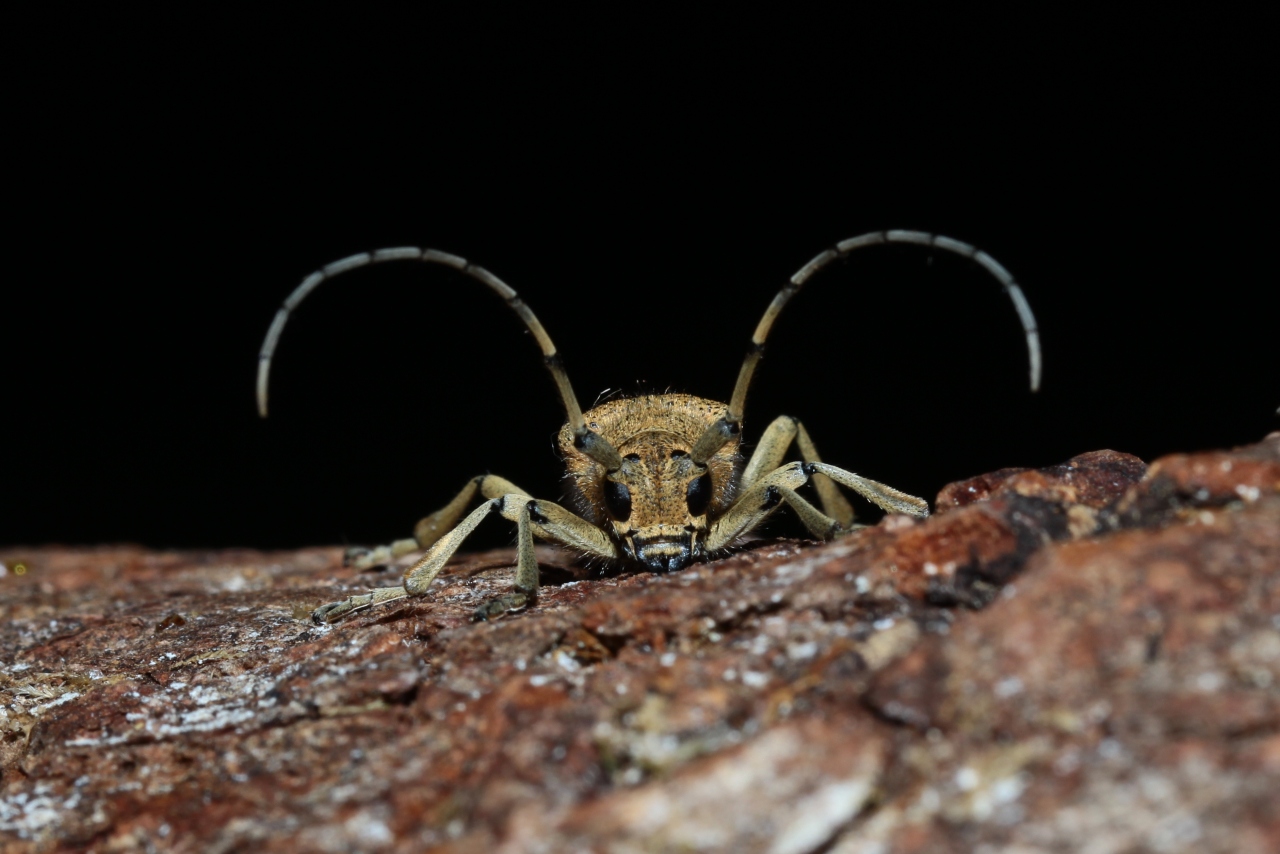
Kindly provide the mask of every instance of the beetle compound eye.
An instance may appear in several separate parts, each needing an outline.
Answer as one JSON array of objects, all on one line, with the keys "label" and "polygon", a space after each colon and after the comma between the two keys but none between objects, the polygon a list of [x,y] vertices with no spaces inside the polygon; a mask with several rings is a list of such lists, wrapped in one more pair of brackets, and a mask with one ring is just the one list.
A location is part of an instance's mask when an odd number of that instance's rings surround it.
[{"label": "beetle compound eye", "polygon": [[710,473],[708,472],[690,482],[687,492],[687,502],[689,513],[693,516],[700,516],[706,513],[711,498],[712,488]]},{"label": "beetle compound eye", "polygon": [[604,495],[606,507],[611,516],[617,521],[621,522],[627,520],[631,514],[632,502],[630,491],[624,483],[606,480],[604,484]]}]

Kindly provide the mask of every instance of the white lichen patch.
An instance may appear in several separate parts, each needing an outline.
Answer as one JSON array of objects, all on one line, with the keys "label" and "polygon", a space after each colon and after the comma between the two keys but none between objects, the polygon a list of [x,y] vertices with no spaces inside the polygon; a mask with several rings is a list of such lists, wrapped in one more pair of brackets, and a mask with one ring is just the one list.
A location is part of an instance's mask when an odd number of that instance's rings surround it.
[{"label": "white lichen patch", "polygon": [[1205,671],[1197,675],[1194,681],[1195,689],[1202,693],[1214,693],[1221,689],[1226,683],[1225,675],[1220,672],[1216,671]]},{"label": "white lichen patch", "polygon": [[1011,676],[997,682],[994,686],[993,690],[996,697],[1001,699],[1005,699],[1022,693],[1024,689],[1024,685],[1021,679],[1015,676]]},{"label": "white lichen patch", "polygon": [[817,565],[826,562],[829,558],[825,555],[821,557],[810,557],[798,561],[782,564],[774,569],[774,576],[778,579],[792,583],[805,580],[811,576]]},{"label": "white lichen patch", "polygon": [[[80,620],[73,618],[55,619],[15,620],[8,623],[7,630],[20,648],[28,649],[44,645],[56,638],[80,631],[85,626]],[[16,672],[25,665],[12,665],[9,672]]]},{"label": "white lichen patch", "polygon": [[554,655],[554,661],[557,666],[568,672],[575,672],[581,670],[581,664],[571,655],[563,649],[557,649]]},{"label": "white lichen patch", "polygon": [[198,705],[204,706],[219,700],[224,699],[218,689],[207,686],[194,686],[189,693],[190,698]]},{"label": "white lichen patch", "polygon": [[264,701],[268,707],[275,704],[268,696],[277,684],[277,679],[251,673],[227,677],[212,683],[203,682],[189,686],[184,682],[171,682],[165,691],[137,691],[126,694],[123,699],[132,700],[136,706],[123,714],[129,728],[121,732],[114,732],[104,726],[97,734],[82,734],[65,742],[67,747],[91,747],[131,742],[138,739],[161,740],[192,734],[232,729],[261,717]]},{"label": "white lichen patch", "polygon": [[0,670],[0,733],[25,737],[38,719],[52,710],[80,698],[93,682],[88,676],[65,672],[31,672],[28,665],[18,665],[9,668],[9,673]]},{"label": "white lichen patch", "polygon": [[795,643],[788,644],[786,651],[788,658],[794,661],[801,661],[811,659],[815,657],[819,650],[818,644],[814,641],[809,641],[805,642]]},{"label": "white lichen patch", "polygon": [[0,832],[14,833],[21,839],[37,838],[58,824],[66,813],[77,808],[80,802],[80,794],[74,790],[68,795],[56,793],[49,783],[42,782],[36,785],[33,791],[15,793],[0,799]]},{"label": "white lichen patch", "polygon": [[1250,503],[1255,502],[1259,499],[1261,493],[1258,487],[1244,484],[1238,484],[1233,488],[1236,494],[1245,501]]},{"label": "white lichen patch", "polygon": [[48,710],[64,704],[82,696],[80,692],[76,691],[68,691],[47,703],[37,706],[32,710],[34,714],[38,715]]},{"label": "white lichen patch", "polygon": [[394,841],[394,837],[386,822],[368,810],[361,810],[349,818],[344,824],[344,828],[353,840],[357,841],[365,848],[371,847],[378,848],[388,846]]}]

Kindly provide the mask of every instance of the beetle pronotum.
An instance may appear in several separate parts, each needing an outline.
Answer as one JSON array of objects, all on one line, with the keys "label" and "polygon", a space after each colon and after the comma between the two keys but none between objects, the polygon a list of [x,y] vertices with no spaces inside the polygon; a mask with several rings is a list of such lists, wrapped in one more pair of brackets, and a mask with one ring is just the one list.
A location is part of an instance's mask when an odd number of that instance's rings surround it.
[{"label": "beetle pronotum", "polygon": [[[992,257],[961,240],[915,231],[882,231],[843,240],[806,263],[775,296],[758,323],[728,404],[683,394],[648,395],[610,400],[583,413],[554,344],[535,315],[510,287],[488,271],[457,256],[435,250],[403,247],[358,254],[332,263],[307,276],[280,307],[260,352],[257,392],[260,414],[265,418],[271,358],[290,313],[319,284],[352,269],[385,261],[414,260],[451,267],[486,285],[506,301],[534,335],[568,416],[558,438],[574,513],[553,502],[538,499],[501,477],[483,474],[472,479],[447,505],[418,522],[412,538],[349,553],[357,566],[368,567],[424,548],[427,552],[405,572],[403,586],[381,588],[320,607],[312,615],[317,622],[332,621],[356,609],[408,596],[424,595],[440,570],[484,518],[495,513],[517,525],[517,566],[513,591],[479,606],[475,616],[481,619],[529,606],[537,597],[539,575],[533,544],[537,536],[592,557],[665,573],[722,554],[785,503],[816,538],[827,540],[854,526],[854,511],[836,484],[850,489],[889,512],[926,517],[927,502],[821,461],[804,424],[789,416],[779,416],[767,428],[744,466],[740,460],[741,425],[747,393],[770,331],[784,306],[811,277],[835,260],[866,246],[889,243],[920,244],[974,259],[999,282],[1013,302],[1026,334],[1032,391],[1039,387],[1041,360],[1035,317],[1014,278]],[[821,510],[796,491],[808,482],[815,486]],[[802,460],[782,463],[793,442]]]}]

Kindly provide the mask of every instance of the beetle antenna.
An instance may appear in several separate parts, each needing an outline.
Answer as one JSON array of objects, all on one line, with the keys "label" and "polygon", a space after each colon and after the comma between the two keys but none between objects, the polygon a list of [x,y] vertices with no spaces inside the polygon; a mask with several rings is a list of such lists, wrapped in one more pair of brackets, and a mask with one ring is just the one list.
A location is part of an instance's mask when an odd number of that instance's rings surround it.
[{"label": "beetle antenna", "polygon": [[578,402],[555,345],[534,313],[518,296],[517,292],[489,271],[458,256],[436,250],[413,247],[397,247],[356,254],[331,263],[305,277],[279,309],[267,333],[260,351],[256,390],[259,413],[264,419],[268,413],[268,384],[271,360],[282,331],[292,311],[321,283],[351,270],[376,263],[400,260],[415,260],[451,267],[479,281],[498,294],[521,319],[535,338],[542,353],[544,364],[552,375],[580,449],[614,472],[621,464],[621,458],[608,442],[587,428]]},{"label": "beetle antenna", "polygon": [[752,337],[751,346],[742,364],[728,408],[723,416],[710,426],[699,440],[691,455],[701,465],[740,430],[746,396],[756,368],[764,352],[766,340],[773,324],[787,303],[811,277],[835,260],[843,258],[855,250],[868,246],[889,243],[909,243],[939,248],[974,260],[998,280],[1014,304],[1025,332],[1030,364],[1030,385],[1033,392],[1039,389],[1041,374],[1041,355],[1038,329],[1034,315],[1024,295],[1010,273],[987,253],[971,245],[945,236],[916,231],[891,230],[868,233],[844,240],[819,254],[802,267],[776,295],[759,322]]},{"label": "beetle antenna", "polygon": [[763,353],[765,342],[774,322],[786,304],[810,278],[830,263],[866,246],[889,243],[909,243],[939,248],[976,261],[999,282],[1012,301],[1023,326],[1029,355],[1031,392],[1038,391],[1041,377],[1041,355],[1038,329],[1034,315],[1021,289],[1007,270],[989,254],[969,244],[945,236],[916,231],[892,230],[869,233],[847,239],[817,255],[792,276],[789,282],[778,292],[760,320],[752,337],[751,347],[743,363],[729,406],[729,415],[741,418],[747,392],[757,365]]}]

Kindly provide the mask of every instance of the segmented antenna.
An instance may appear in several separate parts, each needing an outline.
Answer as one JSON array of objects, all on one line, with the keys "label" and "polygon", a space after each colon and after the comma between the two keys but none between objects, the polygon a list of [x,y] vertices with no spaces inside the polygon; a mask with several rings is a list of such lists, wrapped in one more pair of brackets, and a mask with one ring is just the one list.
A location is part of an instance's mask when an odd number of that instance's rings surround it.
[{"label": "segmented antenna", "polygon": [[844,257],[856,250],[868,246],[889,243],[909,243],[939,248],[974,260],[998,280],[1014,304],[1025,332],[1030,362],[1030,385],[1033,392],[1039,389],[1041,374],[1041,356],[1038,331],[1034,315],[1020,288],[1006,269],[988,254],[971,245],[945,236],[906,230],[891,230],[869,233],[847,239],[817,255],[792,276],[788,284],[778,292],[760,320],[752,337],[752,345],[743,362],[725,418],[730,422],[741,421],[747,392],[757,365],[763,353],[765,342],[773,324],[786,304],[810,278],[833,261]]},{"label": "segmented antenna", "polygon": [[268,331],[260,352],[257,382],[257,399],[260,416],[267,417],[268,383],[271,360],[281,334],[291,312],[321,283],[356,268],[387,261],[414,260],[443,265],[459,271],[479,281],[498,294],[521,319],[535,338],[543,356],[544,363],[551,374],[566,410],[567,418],[583,450],[612,471],[622,464],[616,451],[605,440],[587,429],[578,402],[554,344],[532,310],[518,297],[517,292],[487,270],[471,263],[458,256],[436,250],[413,247],[398,247],[357,254],[331,263],[307,276],[282,304]]}]

